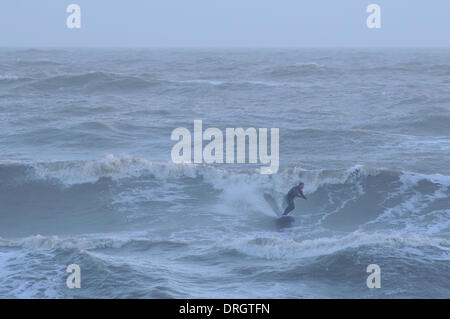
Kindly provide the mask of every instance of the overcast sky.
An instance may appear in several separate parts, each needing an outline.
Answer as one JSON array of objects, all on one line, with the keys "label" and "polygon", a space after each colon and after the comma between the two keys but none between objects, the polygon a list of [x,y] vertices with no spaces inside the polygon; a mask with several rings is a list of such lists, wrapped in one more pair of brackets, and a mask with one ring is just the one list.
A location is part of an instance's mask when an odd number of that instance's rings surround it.
[{"label": "overcast sky", "polygon": [[[54,46],[186,47],[314,47],[379,46],[450,47],[450,0],[307,0],[119,0],[0,0],[0,46],[24,46],[31,47]],[[66,8],[71,2],[81,6],[81,29],[68,29],[66,25]],[[381,6],[381,29],[369,29],[366,25],[366,8],[371,2]]]}]

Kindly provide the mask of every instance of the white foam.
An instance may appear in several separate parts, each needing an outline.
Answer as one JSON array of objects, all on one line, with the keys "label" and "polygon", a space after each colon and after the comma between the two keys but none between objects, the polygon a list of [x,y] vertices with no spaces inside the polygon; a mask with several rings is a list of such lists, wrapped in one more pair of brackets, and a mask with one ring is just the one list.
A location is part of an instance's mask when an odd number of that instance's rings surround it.
[{"label": "white foam", "polygon": [[[149,173],[159,179],[164,179],[182,177],[202,177],[216,188],[223,188],[224,184],[269,183],[277,191],[284,191],[292,184],[296,184],[300,178],[305,182],[305,192],[314,192],[319,187],[325,184],[338,184],[368,176],[380,174],[385,169],[379,168],[374,168],[361,165],[356,165],[345,170],[319,170],[309,171],[299,167],[281,169],[277,175],[260,175],[257,169],[242,170],[202,164],[179,164],[159,162],[133,157],[117,157],[111,154],[100,160],[82,161],[47,162],[31,164],[35,168],[35,173],[38,178],[55,178],[67,185],[94,182],[103,177],[109,177],[116,179],[131,177],[138,177]],[[450,185],[450,176],[438,174],[427,175],[408,172],[402,172],[401,177],[403,182],[417,183],[421,179],[427,179],[433,182],[445,185]]]},{"label": "white foam", "polygon": [[294,259],[332,254],[336,252],[350,248],[355,248],[363,245],[394,244],[401,244],[413,247],[430,246],[435,246],[442,250],[450,251],[450,240],[417,235],[412,235],[406,236],[399,233],[392,233],[388,234],[374,233],[355,232],[341,237],[335,236],[308,240],[298,241],[291,239],[283,239],[278,237],[256,238],[250,237],[224,240],[221,245],[228,248],[232,248],[251,256],[259,257],[269,259]]},{"label": "white foam", "polygon": [[312,67],[318,67],[316,68],[323,67],[325,66],[316,62],[312,61],[313,62],[297,62],[293,65],[299,67],[309,66]]},{"label": "white foam", "polygon": [[32,249],[50,249],[63,248],[61,249],[76,248],[86,250],[90,249],[107,248],[119,248],[128,243],[130,239],[114,237],[100,237],[92,236],[59,238],[58,236],[51,236],[33,235],[25,238],[15,243],[15,245],[25,248]]},{"label": "white foam", "polygon": [[14,75],[6,74],[2,74],[4,75],[0,75],[0,80],[18,80],[19,78],[18,76]]}]

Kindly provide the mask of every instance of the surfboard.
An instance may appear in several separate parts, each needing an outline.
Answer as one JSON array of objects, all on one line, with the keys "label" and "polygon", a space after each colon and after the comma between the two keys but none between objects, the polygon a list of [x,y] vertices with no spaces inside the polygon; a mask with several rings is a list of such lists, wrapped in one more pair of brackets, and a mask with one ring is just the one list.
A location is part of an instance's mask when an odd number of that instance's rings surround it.
[{"label": "surfboard", "polygon": [[266,201],[271,207],[272,209],[278,217],[277,216],[276,222],[279,227],[288,227],[292,225],[294,223],[295,219],[294,217],[289,215],[285,216],[281,215],[282,211],[278,205],[278,204],[274,197],[270,194],[264,193],[264,197]]},{"label": "surfboard", "polygon": [[292,216],[286,215],[288,216],[282,216],[276,219],[277,223],[280,227],[288,227],[292,225],[296,219]]}]

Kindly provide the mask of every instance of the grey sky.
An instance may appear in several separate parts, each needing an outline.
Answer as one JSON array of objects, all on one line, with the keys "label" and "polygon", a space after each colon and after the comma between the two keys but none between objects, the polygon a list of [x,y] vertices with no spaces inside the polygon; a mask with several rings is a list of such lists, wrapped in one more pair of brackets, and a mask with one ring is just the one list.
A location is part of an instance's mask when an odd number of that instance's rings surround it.
[{"label": "grey sky", "polygon": [[[311,47],[331,46],[335,47],[354,46],[413,46],[417,47],[438,46],[450,47],[450,0],[339,0],[131,0],[127,1],[97,0],[0,0],[0,46],[131,46],[154,47]],[[71,2],[81,6],[82,29],[67,29],[66,24],[66,8]],[[365,8],[373,2],[381,6],[382,29],[368,29],[365,22],[368,15]]]}]

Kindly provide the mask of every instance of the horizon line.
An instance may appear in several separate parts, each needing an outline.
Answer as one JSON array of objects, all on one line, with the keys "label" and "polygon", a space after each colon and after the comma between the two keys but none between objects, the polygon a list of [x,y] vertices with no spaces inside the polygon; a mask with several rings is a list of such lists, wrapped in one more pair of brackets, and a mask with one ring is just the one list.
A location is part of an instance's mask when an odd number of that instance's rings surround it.
[{"label": "horizon line", "polygon": [[0,48],[11,49],[17,48],[36,49],[48,49],[52,48],[67,49],[449,49],[450,45],[438,46],[360,46],[355,45],[333,46],[113,46],[115,45],[107,46],[82,46],[84,45],[76,46],[61,46],[45,45],[41,46],[27,45],[0,45]]}]

